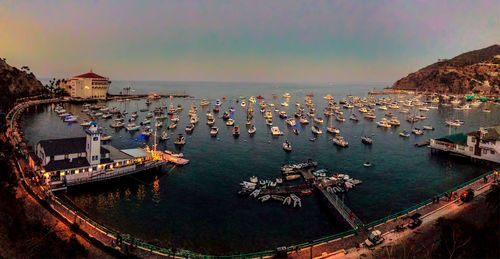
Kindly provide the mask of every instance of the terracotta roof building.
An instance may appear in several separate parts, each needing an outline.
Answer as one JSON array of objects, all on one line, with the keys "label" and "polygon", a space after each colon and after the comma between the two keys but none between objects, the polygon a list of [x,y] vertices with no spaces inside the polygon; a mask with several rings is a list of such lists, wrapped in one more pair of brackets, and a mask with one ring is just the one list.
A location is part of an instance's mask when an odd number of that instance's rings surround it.
[{"label": "terracotta roof building", "polygon": [[90,72],[75,76],[61,83],[61,88],[65,89],[73,98],[88,99],[106,99],[107,92],[109,87],[110,83],[109,79],[105,77],[99,75],[90,70]]}]

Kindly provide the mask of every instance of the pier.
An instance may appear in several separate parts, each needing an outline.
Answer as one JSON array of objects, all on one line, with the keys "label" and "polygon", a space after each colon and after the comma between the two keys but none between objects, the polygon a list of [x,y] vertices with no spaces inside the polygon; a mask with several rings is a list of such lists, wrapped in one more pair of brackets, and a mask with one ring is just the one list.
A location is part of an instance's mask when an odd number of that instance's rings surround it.
[{"label": "pier", "polygon": [[299,171],[306,183],[299,185],[275,187],[270,188],[262,189],[260,193],[262,195],[281,195],[293,193],[297,193],[299,194],[303,191],[317,189],[320,196],[322,196],[326,202],[330,205],[330,208],[337,212],[338,216],[345,221],[348,225],[354,229],[364,225],[362,221],[355,215],[335,193],[328,192],[325,188],[335,185],[339,182],[336,180],[319,180],[312,174],[313,168],[309,168],[300,170]]}]

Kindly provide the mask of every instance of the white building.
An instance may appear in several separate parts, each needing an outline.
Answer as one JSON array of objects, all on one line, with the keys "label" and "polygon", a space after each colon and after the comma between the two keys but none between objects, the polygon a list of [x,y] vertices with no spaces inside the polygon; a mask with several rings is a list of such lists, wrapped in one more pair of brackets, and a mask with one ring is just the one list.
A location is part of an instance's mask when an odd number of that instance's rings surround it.
[{"label": "white building", "polygon": [[157,164],[151,152],[140,148],[134,149],[120,150],[108,145],[101,145],[100,140],[102,130],[97,127],[95,122],[85,131],[87,136],[72,138],[43,140],[37,143],[36,150],[36,156],[38,157],[40,172],[47,179],[47,183],[54,189],[65,188],[68,186],[118,177],[161,165],[162,160]]},{"label": "white building", "polygon": [[90,72],[73,77],[61,83],[60,87],[65,90],[69,93],[71,97],[75,98],[88,99],[106,99],[107,92],[110,84],[110,82],[108,78],[93,73],[91,69]]},{"label": "white building", "polygon": [[442,151],[453,154],[469,157],[473,159],[482,160],[498,163],[500,163],[500,125],[485,128],[480,128],[479,130],[466,134],[460,133],[443,137],[438,139],[430,139],[430,146],[433,151]]}]

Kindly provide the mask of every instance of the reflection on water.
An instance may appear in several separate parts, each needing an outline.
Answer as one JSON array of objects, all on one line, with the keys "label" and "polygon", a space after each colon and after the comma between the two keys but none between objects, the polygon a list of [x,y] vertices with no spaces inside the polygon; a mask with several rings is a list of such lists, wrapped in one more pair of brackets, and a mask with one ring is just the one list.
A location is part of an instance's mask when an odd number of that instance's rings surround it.
[{"label": "reflection on water", "polygon": [[[472,131],[480,127],[500,122],[499,106],[487,104],[469,111],[454,111],[450,106],[427,112],[428,120],[410,125],[403,114],[397,113],[402,126],[389,129],[377,127],[376,123],[360,117],[359,121],[332,122],[350,144],[345,149],[334,146],[325,130],[330,123],[326,118],[321,127],[324,133],[313,142],[309,141],[313,136],[310,126],[297,126],[301,134],[295,135],[285,123],[274,114],[273,124],[279,127],[285,136],[273,139],[259,111],[255,108],[254,121],[258,132],[252,137],[248,136],[245,125],[246,113],[235,100],[239,95],[254,96],[261,94],[278,106],[282,99],[272,100],[272,92],[280,96],[285,92],[291,92],[290,107],[278,107],[293,116],[296,101],[303,103],[305,93],[315,92],[316,114],[321,114],[326,104],[322,97],[329,93],[337,100],[349,94],[364,96],[373,86],[346,85],[333,87],[329,85],[307,86],[292,84],[266,84],[164,83],[144,82],[144,88],[136,92],[186,92],[200,98],[208,98],[212,103],[223,94],[228,96],[219,115],[233,105],[235,110],[233,118],[243,131],[238,139],[233,138],[231,131],[220,118],[215,118],[219,133],[217,138],[210,137],[204,114],[212,107],[199,108],[198,115],[200,120],[193,133],[186,136],[186,144],[181,150],[192,163],[183,167],[165,166],[161,171],[73,188],[66,195],[93,218],[109,226],[148,241],[157,240],[165,245],[185,248],[208,253],[246,252],[303,242],[346,230],[339,222],[335,222],[314,195],[303,198],[301,210],[271,202],[262,203],[254,199],[241,198],[236,195],[241,181],[255,175],[262,179],[274,179],[281,176],[279,169],[282,164],[311,158],[318,161],[321,168],[328,168],[337,173],[346,173],[364,182],[343,197],[348,206],[366,223],[402,210],[468,180],[488,170],[486,166],[473,164],[463,159],[431,154],[426,147],[416,148],[413,144],[431,137],[440,137],[448,134],[450,130],[443,122],[451,116],[467,121],[462,127],[451,129],[451,133]],[[51,110],[50,106],[40,106],[24,116],[23,130],[32,147],[41,139],[84,136],[83,129],[76,123],[64,123]],[[152,139],[140,138],[140,133],[111,129],[112,120],[99,119],[98,124],[113,137],[110,144],[120,149],[132,148],[152,143]],[[181,104],[184,109],[177,130],[167,130],[171,139],[158,144],[160,150],[174,150],[173,140],[178,133],[183,133],[187,122],[187,111],[193,102],[199,103],[199,99],[163,99],[152,104],[150,109],[165,104]],[[131,102],[108,102],[107,106],[115,106],[130,113],[146,107],[144,100]],[[427,132],[422,136],[398,137],[400,130],[421,127],[426,124],[434,126],[437,130]],[[80,105],[64,104],[67,110],[84,118]],[[285,138],[293,145],[292,153],[284,153],[281,146]],[[362,145],[360,137],[371,134],[374,142],[372,146]],[[384,117],[384,112],[376,109],[377,122]],[[343,110],[346,118],[357,110]],[[374,165],[369,169],[362,165],[368,160]],[[139,112],[138,122],[144,119],[146,112]],[[487,114],[480,111],[487,106],[492,112]]]}]

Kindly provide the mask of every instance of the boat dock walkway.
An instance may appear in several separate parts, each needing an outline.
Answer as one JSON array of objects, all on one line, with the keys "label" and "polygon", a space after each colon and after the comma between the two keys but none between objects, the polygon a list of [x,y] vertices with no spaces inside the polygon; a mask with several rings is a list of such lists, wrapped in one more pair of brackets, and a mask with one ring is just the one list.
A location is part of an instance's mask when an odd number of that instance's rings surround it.
[{"label": "boat dock walkway", "polygon": [[289,194],[292,193],[299,193],[302,191],[309,190],[314,188],[306,184],[302,184],[302,185],[289,186],[285,186],[270,188],[262,189],[260,193],[262,195],[270,194],[271,195]]},{"label": "boat dock walkway", "polygon": [[317,187],[317,188],[320,192],[328,201],[339,213],[352,228],[355,229],[361,226],[363,226],[363,222],[353,213],[337,195],[329,192],[325,189],[318,186]]},{"label": "boat dock walkway", "polygon": [[430,141],[429,139],[421,142],[418,142],[414,144],[416,147],[421,147],[430,145]]},{"label": "boat dock walkway", "polygon": [[355,229],[363,225],[363,223],[345,204],[335,193],[328,192],[326,189],[329,186],[336,185],[338,181],[332,180],[319,180],[312,174],[313,168],[298,170],[303,177],[306,183],[305,184],[290,186],[273,187],[264,189],[261,190],[260,194],[265,195],[269,194],[272,195],[280,195],[294,193],[298,193],[309,190],[316,189],[319,191],[320,195],[324,197],[326,201],[330,204],[332,208],[336,210],[341,217],[346,221],[348,225]]}]

